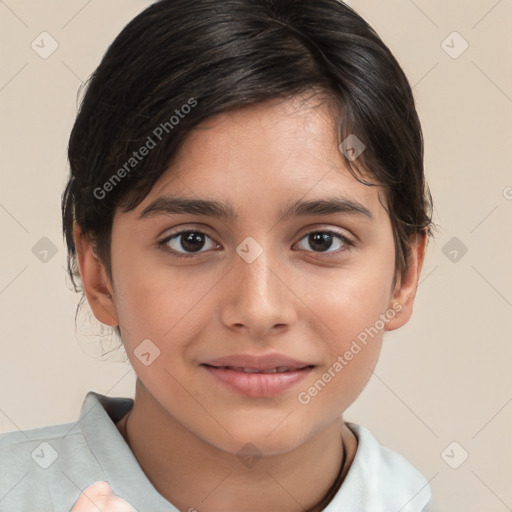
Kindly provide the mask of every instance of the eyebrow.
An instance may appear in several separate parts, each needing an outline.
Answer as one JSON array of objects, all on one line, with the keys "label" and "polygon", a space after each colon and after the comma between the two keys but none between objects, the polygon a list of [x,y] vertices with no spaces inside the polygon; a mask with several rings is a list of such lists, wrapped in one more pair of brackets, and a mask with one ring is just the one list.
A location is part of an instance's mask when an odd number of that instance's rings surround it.
[{"label": "eyebrow", "polygon": [[[182,197],[162,196],[150,203],[139,215],[139,220],[165,214],[179,214],[200,215],[223,219],[229,221],[234,221],[238,219],[238,215],[230,203],[224,203],[214,200],[197,199]],[[323,215],[344,214],[366,217],[373,220],[373,215],[369,209],[359,202],[353,199],[341,196],[336,196],[307,201],[298,201],[290,205],[280,212],[280,216],[283,220],[293,216]]]}]

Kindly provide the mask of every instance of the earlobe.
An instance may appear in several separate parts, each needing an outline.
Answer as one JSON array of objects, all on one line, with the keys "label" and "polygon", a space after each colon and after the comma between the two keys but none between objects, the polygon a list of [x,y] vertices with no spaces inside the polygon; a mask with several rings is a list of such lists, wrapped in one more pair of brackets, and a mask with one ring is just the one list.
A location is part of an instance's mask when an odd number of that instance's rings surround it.
[{"label": "earlobe", "polygon": [[[386,323],[384,331],[391,331],[397,329],[407,323],[412,315],[414,302],[418,286],[420,274],[424,259],[427,240],[427,236],[425,230],[422,233],[416,234],[411,244],[410,257],[409,265],[406,271],[397,284],[390,300],[389,307],[399,312]],[[396,307],[399,303],[400,308]]]},{"label": "earlobe", "polygon": [[113,294],[113,290],[110,283],[103,264],[97,256],[91,243],[87,236],[84,235],[80,226],[75,222],[73,230],[74,241],[80,269],[81,278],[86,296],[90,306],[96,318],[104,324],[116,327],[119,323],[116,308],[112,298]]}]

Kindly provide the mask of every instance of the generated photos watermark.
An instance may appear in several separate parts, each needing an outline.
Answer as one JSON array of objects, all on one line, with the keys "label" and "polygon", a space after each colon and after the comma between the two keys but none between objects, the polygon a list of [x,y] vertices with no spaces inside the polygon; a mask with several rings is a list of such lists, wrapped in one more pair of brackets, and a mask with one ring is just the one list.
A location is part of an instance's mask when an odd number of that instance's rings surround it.
[{"label": "generated photos watermark", "polygon": [[401,303],[393,303],[392,308],[381,314],[374,324],[358,334],[357,339],[352,340],[350,347],[345,351],[343,355],[339,355],[334,363],[323,373],[321,377],[314,382],[306,391],[302,391],[297,395],[298,402],[304,405],[309,404],[312,399],[338,374],[357,356],[367,344],[370,338],[372,339],[379,334],[387,322],[395,317],[397,313],[403,309]]},{"label": "generated photos watermark", "polygon": [[176,115],[171,116],[169,120],[158,125],[147,138],[144,144],[138,150],[133,152],[131,157],[100,187],[96,187],[93,192],[95,198],[101,200],[105,198],[108,192],[112,191],[118,183],[148,155],[164,138],[168,134],[180,123],[180,120],[185,118],[198,103],[196,99],[190,98],[186,104],[182,105],[180,109],[175,110]]}]

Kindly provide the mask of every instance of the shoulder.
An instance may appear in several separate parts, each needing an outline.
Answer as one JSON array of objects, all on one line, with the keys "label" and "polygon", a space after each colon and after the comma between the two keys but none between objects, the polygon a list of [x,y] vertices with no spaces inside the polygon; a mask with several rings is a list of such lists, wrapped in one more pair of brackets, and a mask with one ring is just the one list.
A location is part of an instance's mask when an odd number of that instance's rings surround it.
[{"label": "shoulder", "polygon": [[378,467],[382,472],[403,482],[425,482],[425,477],[404,457],[398,453],[382,445],[366,427],[353,423],[348,422],[347,425],[355,434],[358,439],[358,444],[359,464],[361,468],[368,469]]},{"label": "shoulder", "polygon": [[103,479],[103,470],[89,447],[87,438],[82,429],[83,424],[80,420],[75,422],[48,426],[25,430],[13,431],[0,434],[0,511],[15,510],[19,511],[64,510],[69,509],[80,494],[82,488],[89,484],[92,479]]},{"label": "shoulder", "polygon": [[53,425],[22,431],[14,431],[0,434],[0,475],[17,470],[31,471],[35,468],[47,469],[55,464],[59,465],[59,458],[71,461],[76,461],[83,448],[87,449],[87,443],[76,423],[68,423],[66,424]]},{"label": "shoulder", "polygon": [[67,465],[61,462],[70,458],[74,463],[83,464],[84,462],[80,456],[80,447],[86,442],[80,434],[67,433],[74,424],[63,424],[22,431],[17,431],[0,434],[0,510],[54,510],[53,502],[51,496],[51,489],[57,479],[62,481],[62,472],[68,469]]},{"label": "shoulder", "polygon": [[[345,509],[356,511],[388,512],[395,509],[404,512],[427,512],[431,502],[432,495],[429,483],[423,475],[408,461],[401,455],[381,445],[369,430],[363,426],[349,422],[345,422],[357,438],[358,442],[356,454],[339,491],[325,512],[332,512]],[[359,507],[354,509],[355,503]]]}]

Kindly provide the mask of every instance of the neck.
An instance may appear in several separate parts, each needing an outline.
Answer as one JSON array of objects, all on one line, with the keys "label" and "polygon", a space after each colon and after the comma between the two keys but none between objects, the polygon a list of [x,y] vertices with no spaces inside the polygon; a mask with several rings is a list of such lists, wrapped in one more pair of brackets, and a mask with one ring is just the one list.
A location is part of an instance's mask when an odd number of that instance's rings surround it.
[{"label": "neck", "polygon": [[341,418],[291,452],[270,456],[264,456],[250,467],[244,467],[236,455],[220,450],[203,440],[174,419],[159,405],[137,379],[136,395],[133,409],[116,424],[149,480],[159,493],[181,511],[210,512],[251,512],[258,510],[289,512],[321,512],[333,498],[346,475],[355,454],[357,440]]}]

